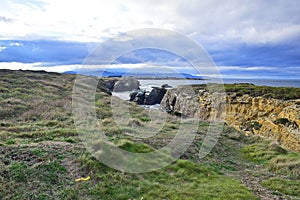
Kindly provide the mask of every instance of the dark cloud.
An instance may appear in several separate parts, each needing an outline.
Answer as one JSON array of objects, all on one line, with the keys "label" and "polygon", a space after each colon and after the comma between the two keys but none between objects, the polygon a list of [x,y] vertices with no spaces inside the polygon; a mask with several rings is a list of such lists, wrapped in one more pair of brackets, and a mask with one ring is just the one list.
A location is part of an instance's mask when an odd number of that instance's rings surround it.
[{"label": "dark cloud", "polygon": [[[245,76],[282,77],[295,78],[299,77],[300,55],[299,41],[295,41],[295,43],[283,44],[255,45],[242,44],[238,43],[225,46],[219,49],[213,48],[209,46],[204,46],[216,64],[220,68],[222,75],[227,75],[241,77]],[[0,40],[0,46],[7,47],[5,50],[0,52],[0,62],[35,63],[44,63],[44,65],[64,65],[81,64],[88,56],[90,52],[91,46],[97,46],[97,43],[86,43],[46,40],[31,41],[9,40]],[[174,66],[180,70],[182,66],[186,66],[186,62],[184,58],[179,57],[171,52],[149,48],[131,52],[122,56],[115,60],[115,64],[130,64],[147,63],[162,64],[165,66]],[[10,44],[20,43],[23,45],[12,45]],[[108,54],[111,52],[111,49],[106,49]],[[178,48],[182,43],[178,43]]]},{"label": "dark cloud", "polygon": [[[85,43],[73,42],[51,41],[46,40],[34,41],[26,41],[4,40],[0,41],[0,46],[8,46],[5,52],[0,53],[0,62],[9,62],[32,63],[38,62],[49,63],[72,64],[80,64],[88,54],[88,45]],[[14,43],[22,43],[22,46],[15,46],[17,45],[10,46]]]}]

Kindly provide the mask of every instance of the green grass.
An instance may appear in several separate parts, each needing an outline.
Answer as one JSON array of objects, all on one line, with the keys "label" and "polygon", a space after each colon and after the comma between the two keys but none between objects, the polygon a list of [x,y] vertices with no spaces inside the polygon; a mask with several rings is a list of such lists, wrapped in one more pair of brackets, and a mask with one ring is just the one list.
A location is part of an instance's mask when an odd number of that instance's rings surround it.
[{"label": "green grass", "polygon": [[275,146],[278,148],[273,148],[268,145],[270,145],[270,141],[258,139],[255,143],[248,145],[244,146],[243,151],[243,155],[246,159],[259,163],[265,163],[269,161],[273,158],[277,156],[285,153],[285,151],[281,148],[279,146]]},{"label": "green grass", "polygon": [[[179,160],[172,164],[157,171],[141,174],[136,174],[124,173],[112,169],[104,165],[89,154],[81,147],[74,144],[57,143],[46,143],[48,144],[26,145],[15,147],[2,147],[5,153],[1,155],[0,170],[0,183],[3,187],[0,190],[1,195],[9,199],[100,199],[196,199],[256,199],[252,193],[238,181],[222,175],[214,165],[198,164],[185,160]],[[144,153],[154,150],[149,146],[142,143],[135,143],[128,141],[119,144],[121,148],[127,151]],[[89,181],[85,181],[76,183],[74,179],[88,176],[92,177]],[[71,161],[71,165],[65,164]]]},{"label": "green grass", "polygon": [[[0,70],[0,199],[7,199],[127,199],[257,199],[252,191],[240,182],[236,174],[249,167],[262,163],[264,168],[276,178],[282,178],[273,182],[273,186],[267,182],[262,183],[276,192],[275,184],[286,183],[294,187],[292,177],[299,178],[299,154],[286,151],[278,146],[271,145],[269,141],[261,140],[243,135],[230,127],[226,127],[217,144],[205,158],[199,160],[198,153],[203,143],[209,123],[200,121],[198,129],[195,133],[195,140],[184,154],[178,160],[166,167],[150,173],[133,174],[114,170],[101,163],[84,148],[76,131],[72,114],[72,88],[75,75],[62,75],[54,73],[15,71]],[[135,153],[145,153],[152,152],[168,144],[176,135],[181,123],[176,116],[167,116],[165,123],[159,124],[160,120],[152,117],[148,111],[132,103],[114,99],[116,105],[112,108],[109,92],[104,88],[104,83],[100,81],[96,92],[95,99],[96,114],[99,119],[99,127],[106,135],[108,139],[124,150]],[[134,137],[142,130],[146,134],[159,125],[161,125],[156,134],[146,138]],[[121,111],[125,111],[125,115],[131,118],[120,125],[115,122],[115,117],[122,115]],[[247,90],[255,86],[247,85],[238,85],[226,86],[229,91],[237,87],[241,90]],[[89,181],[74,182],[77,178],[91,176]],[[250,128],[258,128],[259,124],[250,122]],[[256,95],[258,87],[248,94]],[[101,143],[95,142],[95,147],[101,148]],[[279,191],[283,194],[291,193]],[[263,177],[266,182],[269,178]],[[126,111],[124,106],[129,106]]]},{"label": "green grass", "polygon": [[[255,97],[262,96],[266,98],[271,98],[287,100],[295,99],[299,99],[300,97],[300,88],[288,87],[278,87],[262,86],[258,86],[253,84],[245,83],[240,83],[236,84],[224,84],[224,88],[227,93],[229,93],[233,92],[237,94],[237,96],[241,96],[247,94],[250,96]],[[195,85],[193,86],[196,91],[200,89],[206,89],[207,91],[207,85],[203,84],[201,85]],[[221,86],[216,84],[212,84],[209,88],[213,91],[216,90],[216,91],[220,90]]]},{"label": "green grass", "polygon": [[80,183],[89,189],[89,193],[93,198],[114,199],[187,199],[256,199],[250,191],[248,190],[237,181],[218,174],[211,168],[195,164],[188,161],[180,160],[167,167],[154,172],[142,174],[128,174],[126,173],[123,175],[119,172],[110,169],[89,158],[81,159],[81,162],[92,171],[91,176],[93,180],[97,184],[85,183]]},{"label": "green grass", "polygon": [[287,177],[292,178],[300,179],[300,155],[296,153],[287,153],[289,154],[280,155],[275,157],[268,162],[267,167],[270,171]]},{"label": "green grass", "polygon": [[133,143],[129,141],[125,141],[118,145],[120,148],[129,152],[136,153],[146,153],[154,151],[155,150],[151,147],[145,144],[141,143]]},{"label": "green grass", "polygon": [[290,152],[271,142],[266,140],[258,139],[252,144],[244,146],[243,151],[243,157],[251,161],[264,164],[267,169],[271,172],[275,174],[283,176],[289,178],[300,178],[300,157],[299,153]]},{"label": "green grass", "polygon": [[299,179],[297,180],[276,179],[275,179],[270,179],[262,181],[262,185],[274,191],[277,191],[283,194],[300,197],[300,183]]},{"label": "green grass", "polygon": [[239,95],[243,95],[248,94],[248,95],[257,97],[258,96],[263,96],[267,98],[284,99],[284,100],[295,99],[299,99],[300,97],[300,88],[296,88],[290,87],[291,88],[281,87],[260,86],[257,86],[253,84],[225,84],[225,90],[228,92],[236,92],[238,96]]},{"label": "green grass", "polygon": [[[79,156],[76,161],[80,163],[80,169],[78,173],[84,177],[91,175],[91,181],[75,183],[73,179],[81,177],[79,176],[71,179],[65,168],[57,161],[38,162],[34,165],[30,165],[23,161],[11,164],[6,171],[3,167],[1,171],[1,177],[7,170],[9,175],[9,179],[6,179],[1,183],[4,187],[1,194],[9,199],[26,199],[30,198],[49,199],[58,199],[65,198],[82,199],[82,197],[94,199],[142,199],[140,198],[149,199],[212,199],[256,199],[250,191],[237,181],[218,174],[214,168],[194,164],[188,161],[180,160],[173,164],[165,168],[158,171],[144,174],[123,174],[105,166],[91,156]],[[129,145],[126,143],[123,147],[133,152],[140,151],[144,151],[141,144]],[[46,153],[51,155],[54,152],[49,149]],[[41,154],[35,152],[34,155],[39,155],[39,157],[45,157]],[[17,184],[18,188],[14,188]]]}]

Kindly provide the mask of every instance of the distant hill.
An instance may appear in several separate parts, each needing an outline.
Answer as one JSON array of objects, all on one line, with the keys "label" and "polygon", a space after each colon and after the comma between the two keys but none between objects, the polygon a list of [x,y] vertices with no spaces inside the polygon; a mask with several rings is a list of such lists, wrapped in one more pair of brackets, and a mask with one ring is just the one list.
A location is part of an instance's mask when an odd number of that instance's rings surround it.
[{"label": "distant hill", "polygon": [[[152,79],[162,79],[166,78],[168,79],[172,78],[177,79],[196,79],[201,80],[205,79],[205,77],[193,75],[186,73],[168,73],[150,72],[152,73],[147,72],[143,73],[133,72],[126,72],[125,70],[119,69],[115,69],[117,70],[84,70],[80,71],[80,74],[85,75],[95,76],[106,77],[133,77],[145,79],[147,78]],[[67,71],[63,73],[66,74],[76,74],[79,72],[73,71]]]}]

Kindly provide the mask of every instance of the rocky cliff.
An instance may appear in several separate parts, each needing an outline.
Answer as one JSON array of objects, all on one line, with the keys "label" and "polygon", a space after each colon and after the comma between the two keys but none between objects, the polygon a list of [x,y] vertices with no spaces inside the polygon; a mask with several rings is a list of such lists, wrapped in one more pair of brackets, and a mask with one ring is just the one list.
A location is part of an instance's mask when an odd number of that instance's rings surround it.
[{"label": "rocky cliff", "polygon": [[[287,100],[283,100],[261,96],[257,96],[247,94],[241,95],[236,92],[228,92],[224,95],[220,95],[219,93],[210,93],[206,88],[197,88],[197,92],[185,92],[187,91],[186,87],[180,87],[180,88],[168,90],[162,101],[161,106],[162,108],[171,113],[183,115],[191,115],[199,117],[202,120],[208,120],[211,118],[220,118],[224,117],[226,124],[242,131],[247,134],[256,134],[276,141],[284,147],[296,151],[300,151],[300,99]],[[217,98],[219,98],[218,104],[215,103]]]}]

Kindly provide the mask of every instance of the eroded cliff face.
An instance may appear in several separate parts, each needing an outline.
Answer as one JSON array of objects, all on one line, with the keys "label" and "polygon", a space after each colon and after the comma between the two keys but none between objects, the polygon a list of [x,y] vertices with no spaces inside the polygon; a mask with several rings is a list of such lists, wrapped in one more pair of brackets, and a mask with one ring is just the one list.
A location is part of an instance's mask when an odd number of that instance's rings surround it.
[{"label": "eroded cliff face", "polygon": [[221,118],[225,119],[226,124],[244,132],[247,134],[256,134],[276,141],[285,148],[300,152],[300,99],[287,101],[269,98],[260,97],[252,97],[248,95],[237,96],[236,93],[229,93],[225,94],[215,93],[209,93],[208,91],[202,90],[192,93],[186,92],[184,88],[168,90],[161,103],[161,107],[171,113],[189,116],[196,116],[203,120],[209,120]]}]

